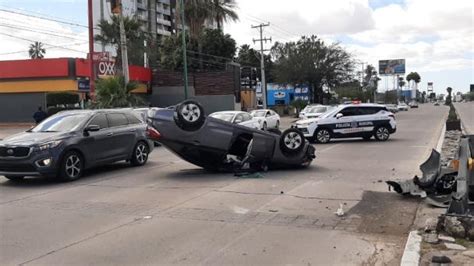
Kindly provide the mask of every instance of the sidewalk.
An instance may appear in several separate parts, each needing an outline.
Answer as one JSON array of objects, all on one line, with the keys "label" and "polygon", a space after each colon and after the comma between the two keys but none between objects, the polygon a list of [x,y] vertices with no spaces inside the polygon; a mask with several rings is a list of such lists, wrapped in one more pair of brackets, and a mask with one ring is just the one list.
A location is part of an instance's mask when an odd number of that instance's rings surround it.
[{"label": "sidewalk", "polygon": [[28,130],[34,124],[22,123],[0,123],[0,140],[1,140],[11,135],[12,135]]}]

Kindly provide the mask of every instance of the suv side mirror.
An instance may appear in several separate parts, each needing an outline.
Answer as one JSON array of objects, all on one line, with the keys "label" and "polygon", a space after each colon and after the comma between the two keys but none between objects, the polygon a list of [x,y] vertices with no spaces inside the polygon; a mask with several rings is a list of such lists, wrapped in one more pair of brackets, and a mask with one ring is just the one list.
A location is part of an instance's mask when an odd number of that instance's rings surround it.
[{"label": "suv side mirror", "polygon": [[336,119],[339,119],[344,116],[343,115],[342,113],[337,113],[336,115]]},{"label": "suv side mirror", "polygon": [[100,126],[96,125],[88,125],[84,130],[84,132],[95,132],[100,130]]}]

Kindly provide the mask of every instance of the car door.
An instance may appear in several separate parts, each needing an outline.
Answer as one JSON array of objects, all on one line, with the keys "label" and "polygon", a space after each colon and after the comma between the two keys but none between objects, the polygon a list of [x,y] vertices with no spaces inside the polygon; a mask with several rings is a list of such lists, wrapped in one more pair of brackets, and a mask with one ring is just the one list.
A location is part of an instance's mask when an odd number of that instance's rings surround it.
[{"label": "car door", "polygon": [[[357,129],[357,125],[354,121],[354,117],[358,114],[358,108],[353,106],[350,106],[346,107],[337,113],[344,115],[340,118],[336,118],[335,124],[333,126],[333,132],[336,136],[343,137],[348,137],[352,135]],[[335,117],[338,115],[336,114],[333,116]]]},{"label": "car door", "polygon": [[268,110],[266,113],[265,118],[266,123],[267,121],[267,126],[268,128],[272,128],[275,127],[275,123],[276,123],[273,119],[272,114],[271,116],[271,111]]},{"label": "car door", "polygon": [[112,150],[112,154],[111,159],[126,158],[129,154],[131,149],[135,144],[135,133],[136,129],[132,126],[130,126],[127,118],[124,113],[115,112],[113,113],[107,113],[107,119],[111,130],[109,134],[112,140],[112,144],[109,148]]},{"label": "car door", "polygon": [[112,155],[112,151],[108,148],[113,144],[113,140],[111,137],[111,132],[106,115],[103,113],[96,114],[87,124],[86,127],[90,125],[96,125],[100,127],[100,131],[86,133],[85,137],[81,144],[85,152],[88,159],[88,163],[92,165],[99,163],[107,159]]},{"label": "car door", "polygon": [[362,107],[358,107],[358,111],[356,116],[354,116],[354,121],[356,124],[356,128],[353,129],[353,133],[357,135],[359,135],[368,132],[372,132],[374,128],[374,124],[375,114],[376,113],[378,112],[379,108],[374,106],[364,106]]}]

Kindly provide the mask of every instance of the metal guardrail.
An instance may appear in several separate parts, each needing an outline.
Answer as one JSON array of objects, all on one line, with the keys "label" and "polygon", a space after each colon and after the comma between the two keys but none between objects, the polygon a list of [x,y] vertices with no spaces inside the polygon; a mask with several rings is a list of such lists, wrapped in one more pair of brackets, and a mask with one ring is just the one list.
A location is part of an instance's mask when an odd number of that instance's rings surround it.
[{"label": "metal guardrail", "polygon": [[458,164],[457,187],[456,192],[452,194],[452,199],[447,211],[446,215],[461,216],[474,216],[474,142],[474,135],[468,135],[461,138],[460,146],[458,152],[458,156],[459,160]]}]

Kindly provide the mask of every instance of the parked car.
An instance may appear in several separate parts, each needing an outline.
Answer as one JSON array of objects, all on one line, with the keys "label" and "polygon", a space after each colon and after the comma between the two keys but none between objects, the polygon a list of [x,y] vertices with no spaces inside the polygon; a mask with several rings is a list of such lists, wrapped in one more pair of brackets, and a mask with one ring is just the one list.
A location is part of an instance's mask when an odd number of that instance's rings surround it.
[{"label": "parked car", "polygon": [[376,104],[352,104],[340,106],[332,111],[330,111],[318,118],[301,120],[297,121],[292,127],[301,130],[306,138],[321,143],[327,143],[333,138],[342,138],[361,137],[368,141],[373,136],[380,141],[384,141],[388,140],[390,135],[396,132],[396,122],[393,113],[389,112],[385,106]]},{"label": "parked car", "polygon": [[388,104],[384,105],[387,107],[387,110],[393,113],[397,113],[399,110],[397,105],[395,104]]},{"label": "parked car", "polygon": [[409,106],[405,103],[401,102],[403,103],[399,103],[397,107],[399,111],[407,111],[409,110]]},{"label": "parked car", "polygon": [[320,116],[326,112],[330,110],[335,107],[321,105],[312,105],[308,108],[305,108],[304,112],[302,114],[300,113],[299,117],[303,119],[314,118],[316,118]]},{"label": "parked car", "polygon": [[119,109],[115,110],[84,110],[64,111],[50,117],[31,129],[7,138],[0,142],[0,174],[11,180],[20,180],[27,176],[52,176],[68,181],[76,180],[81,177],[85,169],[118,161],[128,161],[135,166],[141,166],[147,162],[149,153],[153,150],[153,143],[146,137],[151,136],[157,136],[158,132],[139,119],[131,109]]},{"label": "parked car", "polygon": [[183,102],[174,110],[163,109],[156,112],[151,124],[160,134],[160,143],[188,162],[213,171],[237,171],[249,169],[257,171],[275,168],[297,167],[308,166],[315,157],[315,149],[304,137],[298,129],[288,129],[282,133],[277,133],[276,129],[265,131],[254,129],[205,115],[203,107],[197,102],[188,100]]},{"label": "parked car", "polygon": [[409,103],[409,107],[412,108],[418,108],[418,103],[415,101],[413,101]]},{"label": "parked car", "polygon": [[260,125],[258,121],[252,116],[249,113],[241,111],[222,111],[220,112],[216,112],[209,115],[211,117],[219,119],[235,124],[237,124],[248,127],[258,129],[260,128]]},{"label": "parked car", "polygon": [[280,125],[280,117],[277,113],[272,110],[268,109],[258,109],[260,110],[255,110],[250,113],[253,117],[257,118],[258,123],[260,124],[260,128],[263,130],[267,130],[269,128],[274,128],[278,129]]},{"label": "parked car", "polygon": [[305,117],[305,115],[306,111],[310,109],[311,107],[316,106],[319,104],[309,104],[305,106],[300,112],[298,117],[301,119],[304,119]]}]

